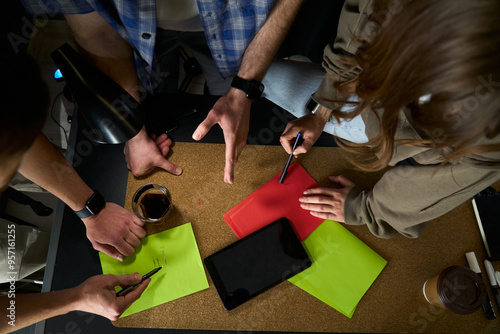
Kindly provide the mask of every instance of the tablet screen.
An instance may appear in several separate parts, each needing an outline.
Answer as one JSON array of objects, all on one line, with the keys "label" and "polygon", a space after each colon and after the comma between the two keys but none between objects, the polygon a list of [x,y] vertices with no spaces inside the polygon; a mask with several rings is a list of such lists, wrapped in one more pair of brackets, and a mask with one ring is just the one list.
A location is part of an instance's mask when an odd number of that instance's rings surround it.
[{"label": "tablet screen", "polygon": [[500,243],[497,241],[500,240],[500,226],[499,222],[500,212],[500,192],[488,195],[476,195],[472,201],[477,221],[481,234],[486,251],[490,260],[495,261],[500,260]]},{"label": "tablet screen", "polygon": [[312,263],[287,218],[282,218],[207,257],[204,261],[210,276],[226,309],[230,310],[309,267]]}]

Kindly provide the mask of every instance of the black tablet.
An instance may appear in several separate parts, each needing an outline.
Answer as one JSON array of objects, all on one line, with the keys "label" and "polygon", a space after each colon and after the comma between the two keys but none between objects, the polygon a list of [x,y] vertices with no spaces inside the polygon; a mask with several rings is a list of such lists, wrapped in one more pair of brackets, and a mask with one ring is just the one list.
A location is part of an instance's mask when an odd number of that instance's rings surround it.
[{"label": "black tablet", "polygon": [[500,193],[494,193],[494,189],[492,193],[481,193],[473,197],[472,202],[476,218],[478,225],[488,257],[492,261],[500,260]]},{"label": "black tablet", "polygon": [[274,222],[205,258],[204,263],[222,301],[226,310],[231,310],[254,297],[311,266],[312,262],[304,249],[288,219],[282,218]]}]

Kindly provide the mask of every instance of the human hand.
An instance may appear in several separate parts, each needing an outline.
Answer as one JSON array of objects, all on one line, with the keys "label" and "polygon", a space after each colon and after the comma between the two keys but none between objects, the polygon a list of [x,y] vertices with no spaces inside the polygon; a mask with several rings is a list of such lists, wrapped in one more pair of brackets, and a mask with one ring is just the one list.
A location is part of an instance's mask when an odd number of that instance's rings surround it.
[{"label": "human hand", "polygon": [[344,206],[346,197],[349,192],[355,185],[353,182],[342,176],[330,176],[329,179],[336,184],[337,188],[328,188],[320,187],[307,189],[299,200],[303,209],[309,210],[311,215],[323,219],[331,219],[343,223],[345,222],[344,213]]},{"label": "human hand", "polygon": [[149,137],[144,126],[137,135],[126,143],[124,151],[128,169],[132,172],[134,176],[142,176],[152,171],[157,167],[161,168],[175,175],[179,175],[182,173],[182,169],[178,166],[168,161],[165,157],[169,153],[172,142],[168,137],[167,134],[163,134],[157,137],[153,134]]},{"label": "human hand", "polygon": [[296,157],[300,154],[307,152],[317,140],[321,134],[326,123],[325,119],[315,114],[309,114],[288,123],[280,138],[281,144],[287,153],[291,154],[294,142],[298,132],[302,132],[303,143],[295,149],[294,156]]},{"label": "human hand", "polygon": [[198,141],[203,138],[216,123],[223,129],[225,144],[226,144],[225,157],[224,182],[231,184],[234,182],[234,168],[238,160],[240,154],[246,144],[249,128],[249,123],[251,104],[251,100],[246,97],[245,93],[232,87],[229,92],[218,100],[210,111],[206,118],[197,128],[193,134],[193,139]]},{"label": "human hand", "polygon": [[71,292],[76,294],[75,310],[83,311],[100,315],[113,321],[117,320],[122,313],[135,301],[139,298],[152,279],[148,279],[143,282],[134,290],[117,298],[114,287],[117,286],[123,287],[140,283],[142,276],[137,273],[129,275],[99,275],[91,277],[78,286],[71,289]]},{"label": "human hand", "polygon": [[139,218],[115,203],[107,202],[105,207],[96,215],[82,220],[86,226],[87,236],[95,249],[119,260],[123,261],[125,256],[132,255],[135,251],[135,247],[140,246],[140,239],[144,237],[146,233],[142,227],[144,224]]}]

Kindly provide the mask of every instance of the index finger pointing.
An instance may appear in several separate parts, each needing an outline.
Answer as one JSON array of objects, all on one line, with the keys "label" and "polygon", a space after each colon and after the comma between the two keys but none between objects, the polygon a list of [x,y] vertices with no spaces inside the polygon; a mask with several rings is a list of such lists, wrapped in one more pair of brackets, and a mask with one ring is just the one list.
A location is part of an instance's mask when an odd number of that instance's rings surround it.
[{"label": "index finger pointing", "polygon": [[224,182],[225,182],[229,184],[233,184],[234,180],[234,167],[236,163],[236,156],[235,147],[234,143],[226,143],[225,160],[224,178]]}]

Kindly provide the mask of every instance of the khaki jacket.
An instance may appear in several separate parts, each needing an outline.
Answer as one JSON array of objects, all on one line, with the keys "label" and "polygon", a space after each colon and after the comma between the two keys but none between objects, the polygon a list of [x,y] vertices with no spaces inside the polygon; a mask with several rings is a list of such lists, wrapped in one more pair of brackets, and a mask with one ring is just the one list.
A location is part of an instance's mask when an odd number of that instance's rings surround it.
[{"label": "khaki jacket", "polygon": [[[385,238],[390,238],[397,232],[411,238],[417,237],[432,219],[439,217],[462,203],[500,179],[500,152],[464,156],[457,160],[447,164],[436,172],[436,165],[444,161],[443,153],[434,149],[405,146],[396,146],[389,166],[395,166],[387,171],[371,191],[362,190],[356,187],[348,193],[344,206],[345,223],[352,225],[366,225],[374,235]],[[335,42],[325,48],[323,66],[330,76],[324,79],[313,97],[319,103],[332,109],[336,106],[328,100],[344,97],[332,87],[337,76],[347,69],[339,57],[355,53],[359,44],[352,36],[358,36],[368,41],[373,32],[373,23],[368,20],[372,10],[372,0],[346,0],[340,19]],[[406,116],[404,109],[400,113],[398,128],[394,139],[422,138]],[[372,112],[364,112],[362,116],[365,123],[367,138],[373,138],[379,129],[378,121]],[[484,138],[480,140],[481,144],[500,143],[500,135],[490,140]],[[418,164],[397,164],[411,157]],[[360,69],[349,74],[354,77]]]}]

